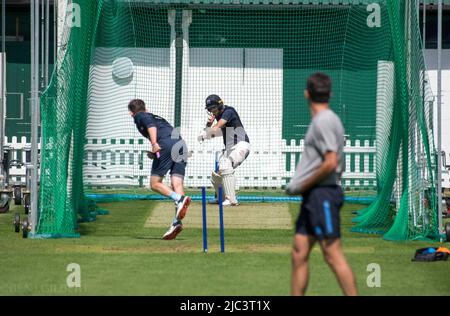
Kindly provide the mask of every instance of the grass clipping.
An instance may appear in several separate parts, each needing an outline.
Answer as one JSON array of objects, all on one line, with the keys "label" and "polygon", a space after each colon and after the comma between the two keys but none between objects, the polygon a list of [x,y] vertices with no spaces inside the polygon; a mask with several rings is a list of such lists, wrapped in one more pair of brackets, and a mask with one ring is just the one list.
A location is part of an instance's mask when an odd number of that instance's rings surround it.
[{"label": "grass clipping", "polygon": [[[245,229],[292,229],[293,225],[292,220],[287,203],[244,203],[237,206],[223,208],[224,223],[224,227],[228,228]],[[175,213],[174,203],[160,202],[154,208],[151,214],[144,225],[146,227],[166,227],[171,221]],[[184,227],[198,228],[202,228],[202,204],[199,202],[192,202],[183,221]],[[207,228],[219,228],[219,205],[215,204],[207,204],[206,208],[207,218]]]}]

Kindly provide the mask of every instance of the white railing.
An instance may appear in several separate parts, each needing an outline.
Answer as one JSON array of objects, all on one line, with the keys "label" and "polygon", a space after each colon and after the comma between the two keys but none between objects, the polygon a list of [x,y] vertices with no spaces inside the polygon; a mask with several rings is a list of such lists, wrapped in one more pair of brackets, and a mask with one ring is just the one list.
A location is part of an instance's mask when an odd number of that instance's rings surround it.
[{"label": "white railing", "polygon": [[[4,138],[4,143],[5,149],[10,149],[10,159],[15,162],[9,169],[10,179],[9,178],[10,184],[18,184],[25,185],[26,181],[25,177],[26,175],[26,164],[31,163],[31,158],[30,154],[31,144],[28,142],[26,137],[22,137],[19,139],[15,136],[9,138],[7,137]],[[39,142],[38,148],[41,148]]]},{"label": "white railing", "polygon": [[[85,184],[95,187],[134,186],[142,185],[148,187],[150,178],[151,161],[145,156],[149,147],[145,141],[139,144],[138,140],[102,139],[94,140],[90,139],[85,146],[84,169]],[[253,149],[249,157],[237,171],[238,186],[242,188],[279,188],[286,184],[293,175],[304,148],[303,139],[297,145],[294,140],[287,144],[283,139],[275,146],[271,145],[270,150],[263,150]],[[376,146],[368,141],[347,141],[344,147],[345,157],[345,170],[342,181],[343,187],[360,188],[376,188]],[[185,181],[186,187],[210,186],[210,176],[214,163],[215,151],[211,148],[205,148],[193,152],[192,158],[188,159],[188,166]],[[29,162],[26,157],[26,150],[30,145],[23,136],[19,141],[16,136],[9,139],[5,138],[5,145],[12,149],[12,159],[19,160],[24,164]],[[12,182],[25,183],[25,165],[10,167],[10,178]]]},{"label": "white railing", "polygon": [[[342,176],[342,185],[345,187],[362,187],[367,188],[376,187],[376,172],[375,168],[376,164],[376,149],[375,144],[371,145],[368,139],[361,144],[360,140],[353,141],[347,140],[344,148],[345,158],[345,171]],[[284,178],[291,178],[295,171],[296,165],[301,156],[304,148],[304,141],[300,140],[300,145],[296,145],[294,140],[288,145],[284,145],[282,152],[290,165],[286,171]]]}]

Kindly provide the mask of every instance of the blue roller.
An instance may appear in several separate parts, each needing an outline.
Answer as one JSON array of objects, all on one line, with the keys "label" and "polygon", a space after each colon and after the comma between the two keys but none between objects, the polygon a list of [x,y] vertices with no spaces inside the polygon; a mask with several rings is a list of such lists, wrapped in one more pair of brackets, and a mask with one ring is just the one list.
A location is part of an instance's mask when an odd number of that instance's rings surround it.
[{"label": "blue roller", "polygon": [[[141,200],[172,201],[162,195],[156,194],[88,194],[86,196],[87,199],[91,199],[97,202],[115,202],[120,201]],[[285,202],[287,203],[298,202],[302,201],[302,197],[280,196],[271,196],[269,195],[259,196],[239,195],[239,202],[249,202],[260,203],[258,202],[277,203]],[[344,200],[349,203],[362,204],[369,204],[376,200],[376,196],[364,197],[358,197],[346,196]],[[202,201],[202,195],[193,195],[191,197],[193,201]],[[209,195],[205,197],[209,199],[215,196]]]}]

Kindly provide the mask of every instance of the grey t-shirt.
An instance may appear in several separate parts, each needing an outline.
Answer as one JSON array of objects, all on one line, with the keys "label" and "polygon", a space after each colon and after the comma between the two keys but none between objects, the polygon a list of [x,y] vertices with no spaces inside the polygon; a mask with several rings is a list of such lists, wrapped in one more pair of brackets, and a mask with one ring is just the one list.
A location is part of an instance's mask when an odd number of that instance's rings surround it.
[{"label": "grey t-shirt", "polygon": [[318,113],[312,120],[305,137],[304,150],[294,175],[286,189],[287,193],[293,195],[299,194],[299,191],[305,180],[312,176],[324,161],[324,157],[327,152],[336,152],[338,155],[338,166],[335,171],[330,174],[327,178],[317,185],[339,185],[341,175],[345,168],[343,152],[344,144],[344,128],[338,116],[329,108]]}]

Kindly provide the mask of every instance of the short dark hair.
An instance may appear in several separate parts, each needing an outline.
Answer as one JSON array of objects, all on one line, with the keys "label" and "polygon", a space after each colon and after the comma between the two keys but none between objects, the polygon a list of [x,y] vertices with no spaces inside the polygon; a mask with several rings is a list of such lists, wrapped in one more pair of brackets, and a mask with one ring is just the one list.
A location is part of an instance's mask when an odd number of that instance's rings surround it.
[{"label": "short dark hair", "polygon": [[318,72],[311,75],[307,80],[307,86],[306,88],[310,96],[312,102],[322,103],[326,103],[329,101],[331,94],[331,84],[332,86],[331,80],[329,76],[323,73]]},{"label": "short dark hair", "polygon": [[146,110],[145,103],[143,100],[139,99],[134,99],[129,102],[128,107],[129,111],[135,113],[139,112],[144,111]]}]

